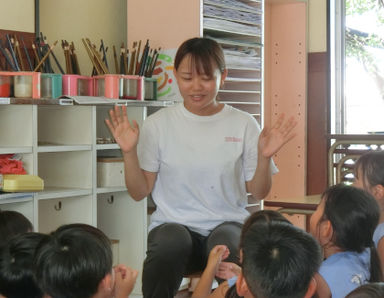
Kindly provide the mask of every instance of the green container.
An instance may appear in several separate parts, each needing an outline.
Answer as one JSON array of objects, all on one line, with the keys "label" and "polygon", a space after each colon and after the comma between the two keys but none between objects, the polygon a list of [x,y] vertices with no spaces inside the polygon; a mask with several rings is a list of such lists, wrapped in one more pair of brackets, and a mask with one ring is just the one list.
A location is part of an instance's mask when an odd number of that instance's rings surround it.
[{"label": "green container", "polygon": [[49,98],[54,99],[58,98],[63,95],[62,94],[62,75],[60,74],[46,73],[42,73],[41,76],[41,98]]},{"label": "green container", "polygon": [[144,78],[144,99],[147,100],[157,100],[158,96],[157,95],[157,79],[153,78]]}]

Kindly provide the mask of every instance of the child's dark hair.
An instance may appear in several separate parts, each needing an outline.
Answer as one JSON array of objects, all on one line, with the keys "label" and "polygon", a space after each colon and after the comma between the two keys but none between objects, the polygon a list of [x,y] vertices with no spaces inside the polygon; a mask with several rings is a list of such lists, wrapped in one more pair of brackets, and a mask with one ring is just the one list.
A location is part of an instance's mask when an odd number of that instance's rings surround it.
[{"label": "child's dark hair", "polygon": [[361,286],[357,288],[351,292],[345,297],[347,298],[380,298],[384,297],[384,283],[382,282],[378,282],[376,283],[369,283]]},{"label": "child's dark hair", "polygon": [[[277,211],[273,210],[261,210],[253,213],[248,216],[243,225],[241,233],[239,245],[239,249],[242,249],[245,235],[248,230],[253,224],[260,223],[283,222],[281,223],[291,224],[282,214]],[[237,298],[239,297],[236,290],[236,285],[234,285],[228,289],[225,298]]]},{"label": "child's dark hair", "polygon": [[52,297],[59,298],[84,298],[91,297],[97,293],[99,284],[107,274],[111,272],[112,268],[112,252],[109,240],[103,232],[92,226],[84,224],[69,224],[58,228],[57,230],[50,234],[48,238],[40,244],[37,250],[35,258],[36,268],[36,277],[44,292]]},{"label": "child's dark hair", "polygon": [[28,232],[31,232],[33,229],[32,223],[22,214],[16,211],[6,210],[0,210],[0,247],[5,244],[8,239],[17,234]]},{"label": "child's dark hair", "polygon": [[191,66],[194,67],[198,74],[204,74],[212,78],[214,72],[214,68],[216,65],[222,74],[226,68],[225,63],[224,54],[222,49],[220,45],[214,40],[209,38],[201,37],[195,37],[197,38],[192,38],[185,41],[180,45],[177,51],[174,62],[174,67],[177,71],[180,64],[184,57],[190,54],[191,58]]},{"label": "child's dark hair", "polygon": [[311,281],[314,275],[317,271],[322,261],[320,247],[317,241],[308,233],[290,224],[279,222],[273,222],[269,223],[254,223],[245,233],[242,251],[243,251],[243,260],[242,265],[243,275],[250,291],[254,297],[276,298],[280,297],[293,298],[303,297],[307,291]]},{"label": "child's dark hair", "polygon": [[22,298],[26,297],[35,298],[39,298],[43,297],[43,293],[35,279],[34,270],[33,257],[39,242],[48,236],[39,233],[27,232],[29,233],[18,234],[13,236],[2,249],[0,253],[0,294],[8,298]]},{"label": "child's dark hair", "polygon": [[[370,151],[360,156],[355,165],[354,176],[358,178],[362,179],[364,188],[368,189],[373,186],[380,185],[384,186],[384,151]],[[359,177],[360,174],[363,177]],[[366,185],[367,182],[370,185]]]},{"label": "child's dark hair", "polygon": [[371,273],[370,282],[382,281],[382,276],[379,259],[373,240],[373,234],[379,221],[380,213],[378,204],[374,198],[366,191],[350,186],[340,184],[331,187],[326,190],[322,196],[322,200],[325,200],[324,208],[324,212],[321,220],[329,220],[333,229],[333,233],[332,240],[333,244],[345,251],[353,251],[359,253],[363,252],[365,248],[370,248],[371,252]]}]

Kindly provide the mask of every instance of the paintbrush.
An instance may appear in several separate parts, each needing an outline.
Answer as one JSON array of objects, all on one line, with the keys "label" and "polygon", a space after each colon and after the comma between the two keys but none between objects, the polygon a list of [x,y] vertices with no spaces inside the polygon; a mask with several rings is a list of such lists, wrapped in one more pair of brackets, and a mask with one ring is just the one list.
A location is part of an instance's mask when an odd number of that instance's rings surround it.
[{"label": "paintbrush", "polygon": [[10,39],[9,34],[6,34],[6,37],[8,42],[9,48],[11,55],[12,58],[15,66],[18,72],[19,70],[20,72],[20,68],[17,61],[13,47]]},{"label": "paintbrush", "polygon": [[23,36],[21,36],[20,39],[23,46],[24,51],[26,56],[29,67],[29,68],[32,72],[33,69],[32,62],[25,44]]},{"label": "paintbrush", "polygon": [[17,70],[12,61],[12,57],[11,57],[10,53],[7,53],[7,49],[5,48],[3,48],[2,42],[0,39],[0,50],[3,55],[5,59],[8,64],[12,69],[13,71],[17,71]]},{"label": "paintbrush", "polygon": [[56,45],[58,42],[58,40],[56,40],[53,45],[49,47],[49,49],[45,55],[40,61],[38,65],[35,67],[34,71],[37,71],[38,68],[39,70],[39,68],[44,62],[48,57],[50,53]]},{"label": "paintbrush", "polygon": [[136,59],[134,65],[133,74],[136,74],[134,75],[138,74],[138,69],[139,71],[138,67],[139,61],[138,61],[140,53],[141,43],[141,39],[138,44],[138,49],[136,53]]},{"label": "paintbrush", "polygon": [[115,71],[117,75],[119,72],[118,68],[118,64],[116,50],[115,45],[113,45],[113,54],[115,66]]}]

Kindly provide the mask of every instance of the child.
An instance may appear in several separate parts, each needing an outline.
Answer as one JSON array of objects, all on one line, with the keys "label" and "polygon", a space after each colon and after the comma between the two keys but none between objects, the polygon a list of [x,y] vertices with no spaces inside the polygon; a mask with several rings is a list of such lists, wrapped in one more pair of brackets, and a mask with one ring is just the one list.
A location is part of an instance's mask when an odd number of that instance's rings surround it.
[{"label": "child", "polygon": [[85,224],[71,224],[60,227],[39,245],[35,258],[36,268],[36,276],[38,281],[45,293],[54,298],[74,298],[107,297],[126,298],[132,290],[137,276],[137,271],[121,265],[114,269],[112,267],[112,252],[109,240],[103,232],[96,228]]},{"label": "child", "polygon": [[33,298],[43,298],[43,293],[36,281],[34,274],[34,270],[33,257],[39,242],[47,236],[43,234],[30,232],[31,233],[26,233],[18,234],[12,237],[3,248],[0,253],[0,298],[1,296],[8,298],[22,298],[26,297]]},{"label": "child", "polygon": [[[192,297],[224,297],[230,295],[237,298],[235,284],[237,277],[240,273],[241,269],[237,264],[230,262],[221,262],[228,256],[229,252],[228,248],[224,245],[217,245],[211,250],[206,267],[193,293]],[[284,222],[290,224],[290,222],[282,215],[279,212],[271,210],[263,210],[252,213],[246,220],[242,228],[239,247],[241,249],[243,245],[244,238],[244,234],[252,224],[259,222],[265,223],[274,222]],[[215,277],[215,276],[220,278],[226,280],[220,284],[218,288],[211,294],[212,283]]]},{"label": "child", "polygon": [[236,287],[238,295],[248,298],[253,297],[263,297],[267,298],[278,297],[290,297],[294,298],[307,297],[312,297],[316,290],[316,284],[313,278],[321,263],[321,253],[319,245],[311,235],[300,229],[292,225],[281,222],[271,222],[269,223],[255,223],[245,232],[243,246],[241,251],[242,255],[242,270],[236,282]]},{"label": "child", "polygon": [[356,187],[361,188],[369,192],[375,198],[379,205],[380,209],[380,216],[379,223],[373,235],[373,238],[379,255],[382,271],[384,271],[384,200],[384,151],[371,151],[366,153],[359,158],[355,165],[355,181],[353,185]]},{"label": "child", "polygon": [[373,197],[366,192],[351,186],[341,185],[336,185],[326,190],[322,197],[322,199],[311,219],[310,224],[310,231],[319,242],[324,252],[324,260],[316,277],[318,288],[317,294],[321,297],[331,297],[335,298],[344,297],[355,288],[370,281],[372,282],[381,281],[381,272],[377,253],[372,240],[373,233],[377,225],[379,218],[379,208],[377,203]]},{"label": "child", "polygon": [[361,286],[357,288],[347,295],[346,298],[380,298],[384,297],[384,285],[383,281],[378,283],[369,283]]},{"label": "child", "polygon": [[0,246],[5,245],[8,239],[17,234],[33,231],[33,227],[31,222],[22,214],[18,212],[14,211],[4,210],[0,210]]}]

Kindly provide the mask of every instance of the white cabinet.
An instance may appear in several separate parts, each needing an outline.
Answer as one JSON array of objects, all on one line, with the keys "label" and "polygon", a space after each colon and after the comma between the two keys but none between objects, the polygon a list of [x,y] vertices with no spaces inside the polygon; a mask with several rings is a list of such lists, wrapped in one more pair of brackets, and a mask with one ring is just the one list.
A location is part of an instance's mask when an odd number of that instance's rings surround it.
[{"label": "white cabinet", "polygon": [[224,50],[225,58],[228,70],[228,75],[223,87],[219,92],[219,98],[220,100],[237,108],[248,112],[254,116],[261,125],[263,111],[262,106],[263,52],[263,0],[203,0],[203,32],[204,36],[212,38],[219,42]]},{"label": "white cabinet", "polygon": [[[147,232],[147,200],[137,202],[130,198],[125,187],[97,187],[97,158],[103,156],[121,156],[118,145],[113,143],[99,144],[102,140],[111,141],[111,136],[104,121],[113,105],[77,105],[63,106],[56,100],[23,100],[11,99],[11,104],[0,104],[0,154],[20,154],[27,173],[37,175],[43,179],[45,186],[43,191],[35,193],[0,193],[0,208],[4,210],[13,210],[21,212],[34,224],[35,230],[47,233],[64,224],[78,222],[90,224],[99,227],[112,239],[118,240],[118,255],[114,259],[140,270],[145,256]],[[170,102],[156,101],[127,101],[127,113],[130,120],[134,119],[141,125],[147,114],[148,106],[159,107],[168,106]],[[138,295],[141,291],[141,277],[139,277],[134,292]]]}]

